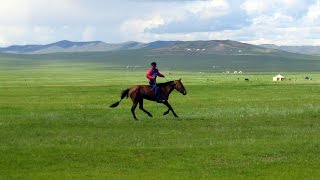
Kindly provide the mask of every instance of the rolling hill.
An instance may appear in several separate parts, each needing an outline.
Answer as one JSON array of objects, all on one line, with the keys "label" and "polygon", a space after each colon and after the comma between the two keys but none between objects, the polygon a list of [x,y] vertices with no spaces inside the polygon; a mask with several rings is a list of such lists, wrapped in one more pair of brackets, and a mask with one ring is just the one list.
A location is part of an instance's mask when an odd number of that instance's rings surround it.
[{"label": "rolling hill", "polygon": [[213,72],[238,71],[249,72],[260,72],[311,71],[318,71],[320,66],[320,56],[292,53],[280,50],[253,45],[229,40],[213,40],[211,41],[157,41],[149,43],[130,42],[118,44],[110,44],[99,41],[85,42],[80,42],[62,41],[46,45],[38,45],[12,46],[0,49],[0,66],[13,68],[22,66],[21,67],[25,68],[29,67],[48,66],[53,63],[69,64],[72,67],[81,64],[93,64],[102,70],[114,69],[127,70],[144,70],[148,68],[151,61],[157,61],[162,69],[172,71],[190,71]]},{"label": "rolling hill", "polygon": [[287,52],[303,54],[316,55],[320,55],[320,46],[279,46],[271,44],[255,45],[228,40],[193,41],[156,41],[148,43],[143,43],[134,41],[116,44],[102,42],[101,41],[76,42],[65,40],[44,45],[15,45],[0,48],[0,52],[8,53],[27,54],[43,54],[63,52],[94,52],[115,51],[140,49],[147,50],[152,50],[160,53],[190,53],[213,54],[237,55],[250,54],[273,53],[283,53],[283,51]]},{"label": "rolling hill", "polygon": [[225,55],[230,54],[236,55],[239,54],[250,54],[271,53],[275,53],[280,52],[279,50],[271,49],[259,46],[228,40],[195,41],[157,41],[148,43],[132,42],[127,42],[118,44],[114,44],[106,43],[101,41],[79,42],[75,42],[65,40],[45,45],[15,45],[3,48],[0,48],[0,52],[10,53],[27,54],[44,54],[62,52],[99,52],[108,51],[131,50],[136,49],[147,50],[151,50],[155,52],[162,53],[175,53],[182,54],[186,53],[217,54]]},{"label": "rolling hill", "polygon": [[131,49],[136,49],[140,48],[143,43],[133,42],[129,42],[118,44],[113,44],[107,43],[100,41],[78,42],[74,42],[65,40],[53,43],[44,45],[13,45],[8,47],[2,48],[0,48],[0,52],[10,53],[25,54],[44,54],[62,52],[89,52],[110,51],[118,50]]},{"label": "rolling hill", "polygon": [[305,54],[314,55],[320,55],[320,46],[279,46],[272,44],[262,44],[261,47],[264,47],[270,49],[274,49],[284,51],[295,53]]},{"label": "rolling hill", "polygon": [[283,53],[282,51],[262,47],[240,42],[228,40],[213,40],[209,41],[176,41],[161,47],[151,48],[153,52],[166,53],[176,53],[183,54],[188,53],[207,54],[230,55],[245,55],[262,54]]}]

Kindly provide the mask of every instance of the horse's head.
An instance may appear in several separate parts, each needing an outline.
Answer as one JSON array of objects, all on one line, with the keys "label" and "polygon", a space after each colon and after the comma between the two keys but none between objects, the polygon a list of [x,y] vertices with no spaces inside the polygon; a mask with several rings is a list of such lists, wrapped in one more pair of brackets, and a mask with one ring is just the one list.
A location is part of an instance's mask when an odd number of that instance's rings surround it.
[{"label": "horse's head", "polygon": [[182,94],[185,95],[187,94],[187,92],[183,85],[181,81],[181,77],[179,80],[175,80],[173,81],[174,83],[174,88]]}]

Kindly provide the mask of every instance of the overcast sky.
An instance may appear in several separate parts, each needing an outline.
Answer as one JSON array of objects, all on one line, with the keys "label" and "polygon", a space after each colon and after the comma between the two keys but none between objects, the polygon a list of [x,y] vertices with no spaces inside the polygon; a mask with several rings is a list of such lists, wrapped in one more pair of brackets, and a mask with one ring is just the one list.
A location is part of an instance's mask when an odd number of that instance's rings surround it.
[{"label": "overcast sky", "polygon": [[16,44],[45,44],[61,40],[84,41],[99,40],[111,43],[118,43],[128,41],[148,42],[158,40],[217,40],[227,39],[256,44],[270,43],[280,45],[320,45],[320,0],[209,0],[205,1],[185,0],[0,0],[0,47]]}]

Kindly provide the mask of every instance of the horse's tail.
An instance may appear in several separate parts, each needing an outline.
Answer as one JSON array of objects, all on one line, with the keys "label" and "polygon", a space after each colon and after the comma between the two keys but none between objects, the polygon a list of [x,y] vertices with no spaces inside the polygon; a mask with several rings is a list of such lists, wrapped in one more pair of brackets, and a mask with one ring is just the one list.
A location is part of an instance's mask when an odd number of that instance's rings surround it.
[{"label": "horse's tail", "polygon": [[109,106],[112,108],[114,108],[118,106],[122,99],[129,97],[128,96],[128,92],[129,94],[130,89],[127,89],[123,91],[121,95],[121,99],[117,102]]}]

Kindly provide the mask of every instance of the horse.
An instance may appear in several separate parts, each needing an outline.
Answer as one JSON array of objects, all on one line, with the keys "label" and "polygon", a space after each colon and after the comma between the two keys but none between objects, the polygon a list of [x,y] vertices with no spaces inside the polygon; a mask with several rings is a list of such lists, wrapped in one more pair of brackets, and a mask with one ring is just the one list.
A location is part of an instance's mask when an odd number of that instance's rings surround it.
[{"label": "horse", "polygon": [[158,102],[156,96],[155,91],[151,86],[147,85],[136,85],[123,91],[121,95],[121,99],[117,102],[109,106],[113,108],[117,107],[122,100],[122,99],[130,97],[133,103],[131,110],[134,120],[138,120],[135,114],[135,110],[138,104],[139,104],[139,109],[146,113],[149,117],[153,117],[151,113],[144,109],[143,105],[143,101],[144,99],[161,103],[167,106],[168,110],[163,113],[163,115],[166,115],[171,111],[176,118],[178,118],[178,115],[177,115],[168,101],[170,93],[175,89],[181,93],[182,94],[186,96],[187,92],[183,85],[181,81],[181,79],[178,80],[170,81],[163,83],[161,83],[157,84],[160,89],[161,95],[163,96],[164,100],[163,102]]}]

